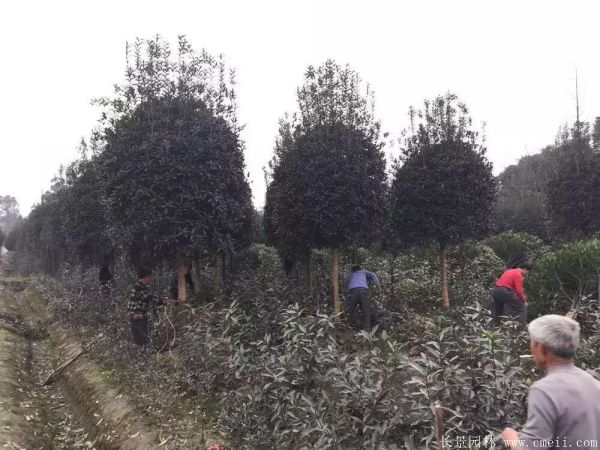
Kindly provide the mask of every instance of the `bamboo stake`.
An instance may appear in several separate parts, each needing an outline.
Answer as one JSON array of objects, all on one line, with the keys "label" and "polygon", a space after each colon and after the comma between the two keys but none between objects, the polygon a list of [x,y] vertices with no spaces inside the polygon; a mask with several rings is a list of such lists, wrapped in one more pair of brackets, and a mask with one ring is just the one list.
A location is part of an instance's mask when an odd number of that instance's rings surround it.
[{"label": "bamboo stake", "polygon": [[341,310],[339,296],[339,275],[338,271],[339,263],[339,248],[333,248],[332,251],[332,273],[333,293],[334,311],[337,315]]},{"label": "bamboo stake", "polygon": [[444,432],[443,415],[443,411],[442,406],[438,403],[432,406],[432,411],[434,415],[436,428],[437,442],[438,450],[444,450],[445,446],[444,445]]}]

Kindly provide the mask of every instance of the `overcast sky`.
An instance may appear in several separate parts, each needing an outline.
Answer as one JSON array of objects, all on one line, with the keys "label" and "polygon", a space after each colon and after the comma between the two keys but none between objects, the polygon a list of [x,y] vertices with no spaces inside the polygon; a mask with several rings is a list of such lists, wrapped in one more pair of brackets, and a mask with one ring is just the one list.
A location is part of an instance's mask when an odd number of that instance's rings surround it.
[{"label": "overcast sky", "polygon": [[320,64],[327,58],[350,64],[375,91],[378,118],[395,140],[407,123],[407,108],[451,89],[469,106],[476,121],[487,121],[488,154],[496,174],[525,154],[533,154],[552,142],[559,126],[575,117],[575,66],[579,73],[581,114],[585,121],[600,115],[600,1],[582,1],[347,1],[320,0],[236,1],[30,1],[3,1],[0,18],[0,52],[3,62],[0,77],[0,195],[16,195],[24,214],[37,202],[61,164],[66,164],[76,158],[79,139],[89,136],[100,111],[89,103],[91,98],[111,94],[113,83],[123,81],[125,42],[158,34],[174,43],[178,34],[186,34],[195,49],[224,54],[229,65],[237,70],[240,121],[245,124],[246,159],[256,206],[263,206],[265,189],[262,169],[271,157],[280,116],[295,109],[296,93],[307,64]]}]

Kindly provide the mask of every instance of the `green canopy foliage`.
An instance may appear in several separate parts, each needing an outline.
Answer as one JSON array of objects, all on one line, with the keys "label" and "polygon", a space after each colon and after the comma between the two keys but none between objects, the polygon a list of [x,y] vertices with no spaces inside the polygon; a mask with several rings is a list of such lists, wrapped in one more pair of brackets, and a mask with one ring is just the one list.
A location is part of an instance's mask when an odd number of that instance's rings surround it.
[{"label": "green canopy foliage", "polygon": [[64,216],[64,222],[68,224],[68,244],[70,248],[73,261],[85,264],[99,264],[103,261],[104,257],[112,252],[113,246],[108,234],[108,222],[102,196],[98,194],[101,186],[100,169],[100,160],[97,156],[87,157],[85,143],[82,143],[82,158],[72,163],[66,170],[66,187],[63,200]]},{"label": "green canopy foliage", "polygon": [[493,249],[495,253],[504,263],[505,267],[510,268],[518,267],[518,264],[527,263],[534,264],[544,254],[547,249],[542,240],[536,236],[527,233],[505,232],[488,238],[484,241],[486,245]]},{"label": "green canopy foliage", "polygon": [[455,95],[448,94],[426,102],[423,110],[416,112],[411,108],[411,128],[405,131],[402,159],[396,166],[391,191],[391,224],[398,238],[408,243],[437,242],[443,247],[469,239],[482,238],[489,232],[496,198],[496,184],[492,172],[492,166],[486,157],[486,149],[479,140],[478,133],[471,129],[471,119],[465,105],[459,102]]},{"label": "green canopy foliage", "polygon": [[561,239],[587,237],[600,230],[600,154],[593,149],[591,137],[588,124],[576,123],[572,128],[565,131],[557,142],[555,156],[556,162],[547,182],[545,192],[547,200],[547,207],[552,235]]},{"label": "green canopy foliage", "polygon": [[566,244],[554,251],[546,253],[537,263],[526,286],[530,303],[530,315],[534,317],[538,315],[554,313],[563,314],[585,302],[584,299],[593,296],[594,301],[597,297],[600,286],[600,239],[595,238],[588,240],[571,242]]},{"label": "green canopy foliage", "polygon": [[379,123],[373,118],[373,96],[368,89],[362,90],[359,75],[347,66],[341,66],[330,60],[318,68],[308,67],[304,84],[298,91],[299,112],[281,122],[280,135],[276,143],[275,156],[270,166],[265,212],[265,228],[271,240],[286,255],[305,255],[311,248],[338,247],[367,241],[377,235],[383,220],[385,193],[385,164]]},{"label": "green canopy foliage", "polygon": [[172,263],[209,252],[232,252],[247,244],[251,238],[254,213],[249,186],[244,171],[243,143],[239,136],[240,128],[237,124],[233,72],[229,73],[222,58],[214,58],[205,52],[196,55],[185,38],[180,36],[175,59],[168,44],[157,37],[152,40],[137,40],[133,46],[128,46],[126,80],[115,88],[115,96],[95,100],[103,109],[99,127],[93,131],[90,148],[83,142],[81,156],[56,178],[51,189],[33,209],[19,233],[19,248],[31,258],[31,269],[53,272],[64,262],[89,264],[102,262],[114,249],[123,251],[134,264]]},{"label": "green canopy foliage", "polygon": [[498,177],[499,191],[496,212],[496,230],[500,232],[523,232],[532,234],[542,238],[547,238],[549,234],[546,208],[545,187],[554,163],[554,148],[550,145],[538,154],[525,156],[520,159],[517,164],[507,167]]},{"label": "green canopy foliage", "polygon": [[111,240],[125,250],[134,263],[174,262],[182,258],[201,255],[205,251],[232,251],[248,242],[251,236],[253,211],[249,186],[244,173],[243,143],[240,138],[235,113],[235,97],[232,78],[227,77],[223,60],[213,58],[207,54],[195,55],[184,38],[180,38],[176,60],[171,57],[169,46],[158,38],[151,41],[137,41],[128,61],[127,82],[117,88],[115,98],[101,101],[108,109],[101,132],[96,135],[102,146],[100,169]]}]

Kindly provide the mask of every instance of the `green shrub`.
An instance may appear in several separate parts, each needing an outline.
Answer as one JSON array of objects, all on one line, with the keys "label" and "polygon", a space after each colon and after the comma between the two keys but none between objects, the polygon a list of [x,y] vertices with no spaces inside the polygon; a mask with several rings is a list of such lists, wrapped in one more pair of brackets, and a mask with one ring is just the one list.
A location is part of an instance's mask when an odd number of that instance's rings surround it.
[{"label": "green shrub", "polygon": [[253,244],[240,253],[240,259],[245,270],[256,270],[260,271],[269,270],[281,270],[282,266],[281,260],[277,251],[275,248],[264,244]]},{"label": "green shrub", "polygon": [[538,258],[542,256],[546,249],[543,241],[534,235],[522,232],[505,232],[486,239],[484,243],[492,249],[502,260],[506,267],[513,267],[517,264],[525,262],[535,262]]},{"label": "green shrub", "polygon": [[[397,310],[401,305],[408,307],[419,314],[427,314],[439,307],[441,303],[437,254],[434,250],[426,249],[424,251],[404,253],[393,259],[394,275],[393,290],[389,288],[390,295],[386,309]],[[484,304],[488,301],[490,288],[493,282],[502,271],[503,265],[499,257],[488,247],[480,243],[468,242],[462,245],[450,247],[448,251],[448,271],[451,301],[451,307],[465,305],[473,305],[476,301]],[[388,269],[381,275],[387,287],[391,281]]]},{"label": "green shrub", "polygon": [[578,307],[584,298],[596,294],[598,288],[600,272],[600,238],[583,241],[578,241],[566,244],[556,251],[548,253],[538,261],[526,287],[530,303],[529,309],[531,318],[543,314],[553,313],[564,314],[570,309]]},{"label": "green shrub", "polygon": [[471,242],[452,248],[449,254],[449,274],[451,301],[451,305],[472,305],[479,302],[487,306],[490,301],[490,289],[497,277],[502,273],[503,267],[502,261],[491,248],[480,243]]}]

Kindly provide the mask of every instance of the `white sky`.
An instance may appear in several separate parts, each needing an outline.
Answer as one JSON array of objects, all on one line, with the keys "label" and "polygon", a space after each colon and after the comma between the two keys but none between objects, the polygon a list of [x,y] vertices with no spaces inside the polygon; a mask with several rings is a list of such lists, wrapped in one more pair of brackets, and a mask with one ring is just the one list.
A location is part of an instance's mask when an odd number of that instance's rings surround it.
[{"label": "white sky", "polygon": [[375,91],[378,116],[394,141],[406,124],[409,105],[421,106],[423,99],[451,90],[467,103],[476,121],[487,121],[488,155],[498,173],[526,153],[537,153],[542,147],[553,142],[558,127],[566,121],[575,120],[574,71],[578,67],[582,119],[591,120],[600,113],[600,1],[580,1],[348,1],[327,0],[231,1],[24,1],[4,1],[0,6],[0,51],[3,61],[0,77],[0,195],[15,195],[27,214],[60,166],[76,159],[80,137],[87,138],[99,115],[98,109],[90,105],[90,98],[112,94],[112,84],[123,81],[125,42],[158,34],[174,43],[178,34],[186,34],[195,49],[224,54],[229,65],[237,70],[240,121],[245,124],[246,162],[251,178],[255,205],[263,206],[265,189],[262,168],[270,159],[280,116],[295,109],[296,89],[308,64],[319,64],[329,57],[351,65]]}]

